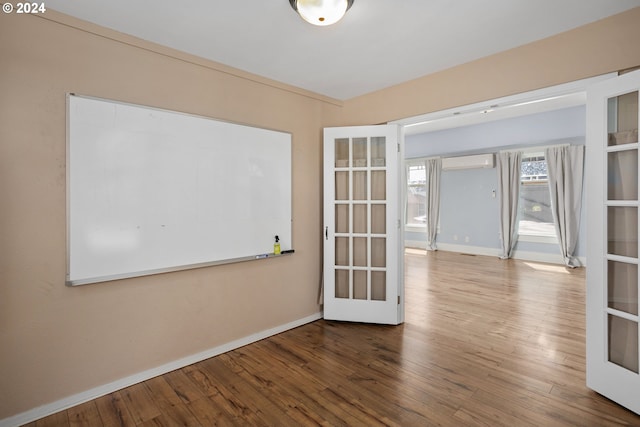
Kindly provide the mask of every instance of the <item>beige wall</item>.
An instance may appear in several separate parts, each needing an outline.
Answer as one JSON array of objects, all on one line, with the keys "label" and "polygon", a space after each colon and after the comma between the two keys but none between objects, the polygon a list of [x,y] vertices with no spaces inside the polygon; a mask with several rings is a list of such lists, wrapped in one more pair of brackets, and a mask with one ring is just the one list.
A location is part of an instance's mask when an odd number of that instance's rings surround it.
[{"label": "beige wall", "polygon": [[[640,8],[625,14],[549,39],[348,101],[341,108],[340,103],[108,31],[53,13],[49,18],[0,14],[0,276],[0,419],[237,339],[317,313],[321,242],[321,127],[328,126],[378,123],[579,79],[640,64]],[[291,132],[293,137],[294,256],[193,270],[71,288],[65,286],[65,95],[67,91],[171,109]]]},{"label": "beige wall", "polygon": [[[318,313],[321,238],[321,124],[323,107],[338,108],[321,97],[165,49],[125,37],[50,12],[48,16],[65,24],[38,17],[0,14],[0,420],[13,415],[235,340]],[[203,115],[293,133],[293,236],[296,253],[288,257],[205,268],[71,288],[65,287],[66,243],[65,178],[65,95],[67,91]],[[121,42],[72,27],[76,25],[118,38]]]}]

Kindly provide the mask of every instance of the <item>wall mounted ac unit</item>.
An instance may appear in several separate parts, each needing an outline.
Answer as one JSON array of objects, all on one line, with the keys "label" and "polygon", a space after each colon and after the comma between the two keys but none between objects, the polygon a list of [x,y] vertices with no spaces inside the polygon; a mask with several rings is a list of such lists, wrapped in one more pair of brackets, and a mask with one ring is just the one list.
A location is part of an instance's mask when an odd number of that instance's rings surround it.
[{"label": "wall mounted ac unit", "polygon": [[462,169],[485,168],[494,168],[494,154],[490,153],[491,154],[485,154],[443,158],[442,161],[442,170],[458,170]]}]

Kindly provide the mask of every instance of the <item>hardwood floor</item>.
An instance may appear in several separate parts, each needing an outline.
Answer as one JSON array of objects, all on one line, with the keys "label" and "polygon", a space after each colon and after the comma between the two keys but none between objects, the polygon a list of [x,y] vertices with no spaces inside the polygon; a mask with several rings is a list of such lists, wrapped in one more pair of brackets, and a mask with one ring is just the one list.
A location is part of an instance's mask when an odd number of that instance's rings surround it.
[{"label": "hardwood floor", "polygon": [[406,322],[399,327],[318,321],[144,382],[37,421],[28,426],[103,426],[250,425],[273,426],[339,425],[446,426],[597,426],[640,425],[640,417],[585,388],[584,269],[569,271],[560,266],[449,253],[406,250]]}]

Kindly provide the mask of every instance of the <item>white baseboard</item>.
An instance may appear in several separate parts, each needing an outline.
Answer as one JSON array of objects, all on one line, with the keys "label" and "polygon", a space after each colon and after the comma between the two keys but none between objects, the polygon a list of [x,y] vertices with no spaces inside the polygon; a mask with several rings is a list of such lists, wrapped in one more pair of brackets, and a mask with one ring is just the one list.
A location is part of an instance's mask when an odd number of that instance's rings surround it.
[{"label": "white baseboard", "polygon": [[[438,250],[451,252],[455,252],[467,254],[500,257],[501,249],[494,248],[443,243],[437,243]],[[514,259],[537,262],[540,262],[564,265],[564,260],[561,254],[526,251],[521,251],[515,250],[513,257]],[[405,247],[426,249],[426,241],[421,241],[405,240]],[[578,257],[582,266],[586,266],[586,257]]]},{"label": "white baseboard", "polygon": [[130,386],[155,377],[221,354],[244,346],[322,318],[323,313],[319,312],[301,319],[263,331],[251,335],[168,363],[133,375],[62,399],[21,413],[11,417],[0,420],[0,427],[17,427],[69,408]]},{"label": "white baseboard", "polygon": [[483,247],[477,246],[465,245],[442,243],[437,243],[438,250],[453,252],[457,252],[467,254],[489,256],[498,257],[500,254],[500,250],[496,248]]}]

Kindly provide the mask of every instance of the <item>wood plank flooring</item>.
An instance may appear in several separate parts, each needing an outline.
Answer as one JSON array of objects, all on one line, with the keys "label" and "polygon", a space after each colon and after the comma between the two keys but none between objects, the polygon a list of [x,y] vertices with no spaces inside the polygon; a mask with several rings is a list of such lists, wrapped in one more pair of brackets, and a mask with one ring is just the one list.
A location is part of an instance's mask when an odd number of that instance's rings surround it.
[{"label": "wood plank flooring", "polygon": [[33,426],[311,426],[597,426],[640,426],[640,417],[585,388],[584,269],[567,270],[561,266],[442,252],[428,252],[408,249],[406,255],[406,322],[400,327],[318,321],[124,389],[29,424]]}]

